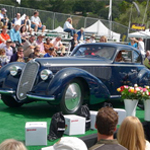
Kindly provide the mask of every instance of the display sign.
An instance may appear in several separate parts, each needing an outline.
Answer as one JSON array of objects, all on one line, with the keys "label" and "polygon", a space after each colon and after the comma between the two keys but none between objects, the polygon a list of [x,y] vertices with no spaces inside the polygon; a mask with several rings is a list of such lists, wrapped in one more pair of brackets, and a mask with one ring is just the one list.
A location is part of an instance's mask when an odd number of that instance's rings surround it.
[{"label": "display sign", "polygon": [[131,29],[133,29],[139,31],[145,31],[146,28],[145,24],[132,23],[131,25]]}]

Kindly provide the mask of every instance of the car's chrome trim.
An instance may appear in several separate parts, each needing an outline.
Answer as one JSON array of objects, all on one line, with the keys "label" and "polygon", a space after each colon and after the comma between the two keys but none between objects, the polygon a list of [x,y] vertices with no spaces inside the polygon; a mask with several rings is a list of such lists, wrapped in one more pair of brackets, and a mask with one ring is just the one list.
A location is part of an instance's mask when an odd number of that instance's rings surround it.
[{"label": "car's chrome trim", "polygon": [[14,94],[15,92],[16,91],[10,90],[0,90],[0,94]]},{"label": "car's chrome trim", "polygon": [[111,95],[110,98],[121,98],[121,95]]},{"label": "car's chrome trim", "polygon": [[120,66],[125,67],[129,66],[132,67],[130,66],[135,67],[140,67],[144,65],[140,64],[142,65],[137,65],[133,64],[135,65],[131,64],[125,64],[127,63],[123,64],[55,64],[47,63],[42,65],[49,67],[48,66],[54,67],[53,66],[57,67],[58,66],[64,66],[62,67],[71,66],[73,67],[78,66],[111,66],[109,67],[116,66]]},{"label": "car's chrome trim", "polygon": [[55,99],[55,97],[53,96],[45,97],[47,96],[39,96],[30,94],[26,94],[27,97],[31,99],[33,99],[45,101],[54,101]]}]

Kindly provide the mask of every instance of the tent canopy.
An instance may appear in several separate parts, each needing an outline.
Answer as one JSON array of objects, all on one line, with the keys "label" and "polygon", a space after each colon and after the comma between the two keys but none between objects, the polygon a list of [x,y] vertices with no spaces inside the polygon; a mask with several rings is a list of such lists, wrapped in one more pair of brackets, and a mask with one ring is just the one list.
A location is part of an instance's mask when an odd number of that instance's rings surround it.
[{"label": "tent canopy", "polygon": [[129,39],[131,37],[140,38],[141,37],[146,39],[150,39],[150,34],[149,29],[144,30],[146,31],[139,31],[131,33],[128,34]]},{"label": "tent canopy", "polygon": [[112,39],[118,41],[116,42],[120,42],[120,34],[112,31],[105,26],[99,19],[98,21],[93,24],[90,26],[86,28],[85,27],[85,32],[91,32],[95,33],[100,36],[107,36],[105,37],[110,38],[111,36]]}]

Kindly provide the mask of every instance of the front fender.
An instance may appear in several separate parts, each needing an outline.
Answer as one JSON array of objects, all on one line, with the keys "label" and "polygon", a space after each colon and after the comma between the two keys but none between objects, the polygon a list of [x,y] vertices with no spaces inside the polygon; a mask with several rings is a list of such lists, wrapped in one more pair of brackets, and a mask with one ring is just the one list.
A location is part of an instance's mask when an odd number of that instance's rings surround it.
[{"label": "front fender", "polygon": [[90,99],[89,103],[91,104],[95,104],[105,100],[109,98],[110,94],[109,90],[107,88],[102,82],[102,81],[93,75],[86,71],[78,68],[67,68],[63,69],[56,74],[53,79],[50,83],[47,90],[49,96],[50,95],[55,95],[58,102],[60,101],[63,93],[66,87],[69,83],[71,81],[75,78],[81,78],[85,80],[89,88],[90,94]]},{"label": "front fender", "polygon": [[[0,69],[0,88],[9,88],[16,89],[18,83],[19,77],[20,75],[18,75],[14,77],[10,75],[10,68],[13,66],[18,66],[22,69],[24,68],[25,64],[26,63],[20,62],[12,62],[14,63],[10,63],[6,65]],[[21,74],[21,72],[19,73]]]}]

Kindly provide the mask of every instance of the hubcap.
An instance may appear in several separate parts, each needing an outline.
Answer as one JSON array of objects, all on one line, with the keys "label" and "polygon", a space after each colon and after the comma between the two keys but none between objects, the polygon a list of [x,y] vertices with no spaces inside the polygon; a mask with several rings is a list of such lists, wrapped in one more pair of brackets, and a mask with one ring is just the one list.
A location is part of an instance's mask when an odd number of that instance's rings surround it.
[{"label": "hubcap", "polygon": [[80,86],[76,83],[71,83],[68,87],[66,91],[65,100],[65,104],[67,109],[70,110],[74,110],[79,105],[81,98],[81,93]]}]

